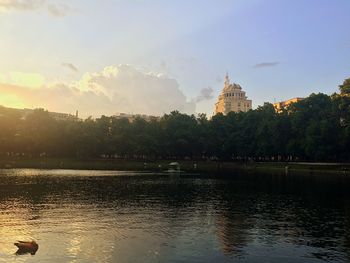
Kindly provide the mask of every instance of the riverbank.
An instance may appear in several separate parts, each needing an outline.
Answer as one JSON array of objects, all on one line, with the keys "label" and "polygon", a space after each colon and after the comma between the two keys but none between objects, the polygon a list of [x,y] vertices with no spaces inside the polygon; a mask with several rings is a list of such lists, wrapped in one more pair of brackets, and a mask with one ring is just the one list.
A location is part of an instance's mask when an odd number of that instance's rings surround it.
[{"label": "riverbank", "polygon": [[[158,171],[166,170],[170,162],[175,160],[158,160],[154,161],[107,159],[73,159],[51,158],[2,158],[0,161],[0,168],[25,168],[48,169],[70,169],[103,170],[135,170],[139,171],[143,170]],[[227,173],[238,170],[264,172],[289,173],[297,172],[312,173],[325,173],[350,174],[350,163],[330,163],[290,162],[251,162],[247,163],[239,162],[198,161],[188,160],[180,160],[181,170],[189,172],[218,172]]]}]

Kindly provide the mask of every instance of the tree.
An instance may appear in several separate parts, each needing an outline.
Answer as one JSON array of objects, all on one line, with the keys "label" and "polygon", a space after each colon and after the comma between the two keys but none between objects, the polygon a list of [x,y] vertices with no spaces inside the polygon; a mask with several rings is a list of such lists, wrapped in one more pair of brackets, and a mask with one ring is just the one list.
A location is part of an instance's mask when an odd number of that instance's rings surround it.
[{"label": "tree", "polygon": [[346,79],[345,79],[342,85],[339,85],[339,87],[341,95],[350,95],[350,78]]},{"label": "tree", "polygon": [[11,152],[15,150],[14,145],[14,144],[17,134],[20,122],[20,115],[16,111],[2,107],[0,105],[0,153],[4,154],[5,153]]},{"label": "tree", "polygon": [[218,114],[209,119],[203,114],[197,116],[184,114],[174,111],[159,118],[148,120],[137,118],[133,119],[102,116],[96,119],[88,118],[83,121],[71,120],[55,120],[47,110],[38,109],[28,116],[21,116],[17,110],[0,107],[0,154],[4,155],[9,154],[36,156],[44,155],[66,157],[86,158],[106,156],[111,157],[117,155],[124,158],[143,158],[147,159],[160,158],[216,158],[220,160],[257,159],[255,160],[292,159],[319,161],[350,160],[350,79],[346,79],[340,87],[340,93],[329,96],[325,94],[313,94],[301,101],[291,104],[288,108],[277,113],[272,104],[267,103],[254,110],[239,113],[231,112],[226,115]]},{"label": "tree", "polygon": [[178,111],[174,111],[169,114],[170,115],[166,114],[161,118],[160,123],[163,131],[164,137],[162,138],[164,150],[168,156],[185,157],[191,157],[195,155],[198,155],[200,146],[198,142],[199,138],[199,134],[198,123],[194,115],[188,115],[180,113]]}]

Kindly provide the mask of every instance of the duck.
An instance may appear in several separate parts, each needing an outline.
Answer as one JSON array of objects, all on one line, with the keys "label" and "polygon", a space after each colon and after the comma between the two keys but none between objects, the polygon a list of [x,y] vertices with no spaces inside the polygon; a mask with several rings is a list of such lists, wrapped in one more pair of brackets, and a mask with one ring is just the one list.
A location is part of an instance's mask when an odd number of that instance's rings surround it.
[{"label": "duck", "polygon": [[38,245],[35,241],[19,241],[13,244],[18,247],[16,254],[25,254],[29,253],[33,255],[35,254],[38,249],[39,246]]}]

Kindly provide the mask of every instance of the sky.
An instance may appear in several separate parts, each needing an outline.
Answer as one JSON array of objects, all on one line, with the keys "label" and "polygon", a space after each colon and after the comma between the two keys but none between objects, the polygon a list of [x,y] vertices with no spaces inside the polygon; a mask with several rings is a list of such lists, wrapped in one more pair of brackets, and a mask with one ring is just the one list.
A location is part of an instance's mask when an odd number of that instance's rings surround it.
[{"label": "sky", "polygon": [[159,115],[175,110],[188,113],[213,115],[215,101],[223,87],[224,76],[228,71],[231,81],[240,84],[255,108],[265,102],[273,102],[320,92],[330,94],[338,91],[338,85],[350,76],[350,38],[349,23],[350,0],[214,0],[210,1],[188,0],[41,0],[0,0],[0,105],[22,108],[45,108],[51,111],[74,113],[78,109],[81,116],[113,115],[119,112]]}]

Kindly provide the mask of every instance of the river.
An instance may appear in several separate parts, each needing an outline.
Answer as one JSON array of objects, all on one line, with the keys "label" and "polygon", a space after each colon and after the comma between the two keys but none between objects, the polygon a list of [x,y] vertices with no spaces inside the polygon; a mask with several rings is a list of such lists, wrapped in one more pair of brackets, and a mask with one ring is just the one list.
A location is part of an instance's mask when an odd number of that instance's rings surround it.
[{"label": "river", "polygon": [[[350,260],[350,177],[334,175],[299,175],[243,174],[235,173],[224,176],[209,175],[203,176],[183,174],[179,177],[165,174],[134,172],[68,170],[0,169],[0,262],[159,262],[345,262]],[[30,254],[16,255],[16,247],[12,244],[18,240],[35,240],[40,246],[35,255]]]}]

